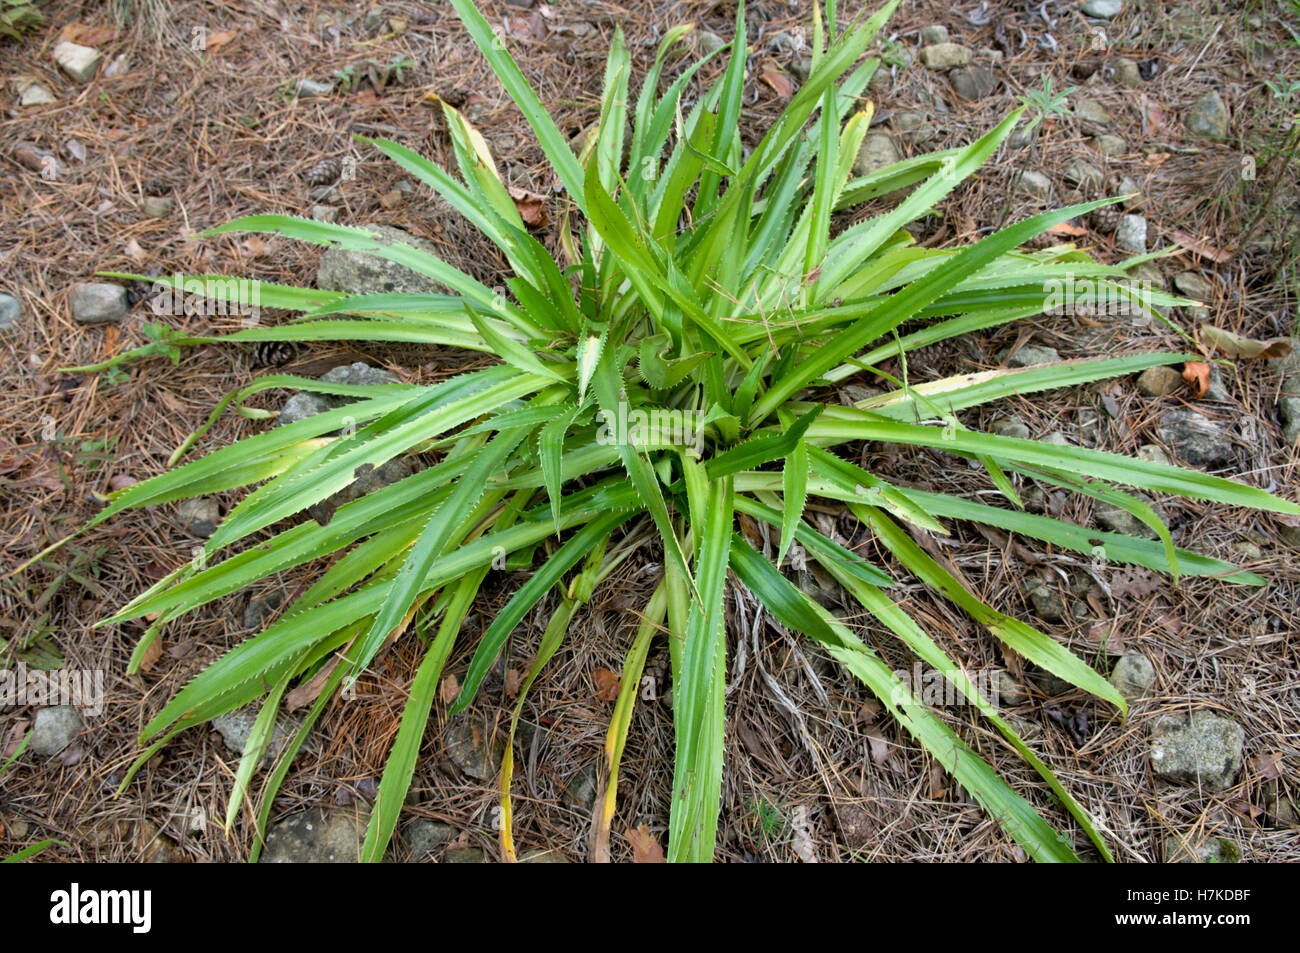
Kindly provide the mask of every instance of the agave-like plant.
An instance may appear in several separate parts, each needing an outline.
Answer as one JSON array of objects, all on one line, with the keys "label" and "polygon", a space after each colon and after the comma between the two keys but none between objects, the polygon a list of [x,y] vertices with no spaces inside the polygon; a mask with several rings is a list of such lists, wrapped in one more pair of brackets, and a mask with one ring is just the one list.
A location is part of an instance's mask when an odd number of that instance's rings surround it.
[{"label": "agave-like plant", "polygon": [[[936,642],[890,597],[891,576],[803,519],[808,498],[840,502],[905,569],[960,607],[1015,653],[1125,712],[1125,702],[1102,675],[1047,635],[986,605],[908,534],[946,532],[942,519],[971,520],[1105,560],[1251,585],[1264,581],[1222,562],[1177,549],[1149,504],[1115,485],[1294,514],[1300,507],[1235,481],[1104,452],[969,431],[956,413],[999,398],[1082,383],[1187,359],[1185,354],[1141,354],[909,383],[852,407],[819,403],[818,393],[920,347],[1043,312],[1046,288],[1081,281],[1148,306],[1192,303],[1158,294],[1138,302],[1123,273],[1068,247],[1024,252],[1025,242],[1112,199],[1046,212],[957,249],[918,248],[906,230],[990,157],[1018,121],[1018,111],[969,146],[906,160],[863,177],[852,172],[872,111],[862,96],[877,63],[863,55],[896,4],[847,27],[815,14],[811,75],[760,142],[747,151],[739,134],[747,56],[743,7],[722,76],[688,109],[682,97],[706,57],[660,90],[664,64],[691,27],[668,32],[633,105],[629,95],[630,54],[619,32],[609,54],[598,130],[576,155],[472,0],[452,0],[460,18],[536,135],[564,190],[563,265],[529,232],[481,137],[454,107],[443,105],[460,178],[390,140],[367,141],[443,198],[497,246],[514,272],[503,295],[432,255],[356,228],[273,215],[242,218],[207,233],[266,232],[381,256],[438,281],[450,294],[361,295],[256,283],[261,304],[302,313],[287,326],[247,328],[220,339],[233,342],[363,340],[449,345],[495,356],[500,362],[430,386],[345,386],[281,375],[262,376],[216,410],[266,387],[293,387],[354,398],[348,405],[257,434],[118,493],[94,522],[123,510],[258,484],[224,519],[203,552],[105,621],[151,618],[132,665],[171,620],[273,574],[315,561],[333,560],[276,622],[208,666],[146,725],[140,764],[178,732],[265,697],[235,779],[226,822],[233,824],[287,692],[296,684],[316,701],[270,775],[257,816],[257,855],[275,791],[322,708],[390,642],[413,629],[427,638],[367,829],[363,859],[380,860],[395,828],[446,661],[476,596],[502,557],[532,572],[482,633],[451,712],[466,709],[513,630],[551,592],[558,600],[523,691],[562,644],[571,621],[600,581],[650,539],[662,543],[663,570],[627,656],[607,746],[607,794],[600,808],[593,857],[607,858],[620,761],[647,647],[657,632],[670,634],[676,746],[667,857],[707,862],[714,857],[722,778],[727,584],[744,586],[777,622],[814,640],[856,677],[1034,859],[1075,860],[1075,849],[847,627],[792,584],[779,569],[796,545],[924,663],[943,673],[1036,771],[1104,858],[1112,856],[1095,822]],[[857,441],[932,447],[979,462],[1008,507],[890,484],[835,451]],[[1123,508],[1153,529],[1158,541],[1088,530],[1022,510],[1016,478],[1040,480]],[[290,519],[348,486],[359,469],[416,452],[432,463],[413,475],[339,507],[326,521]],[[906,189],[890,210],[836,232],[835,212]],[[512,860],[509,749],[502,772],[502,855]],[[774,557],[738,530],[744,516],[780,537]],[[231,285],[204,277],[206,293],[220,299]],[[237,550],[253,534],[272,529],[271,537]]]}]

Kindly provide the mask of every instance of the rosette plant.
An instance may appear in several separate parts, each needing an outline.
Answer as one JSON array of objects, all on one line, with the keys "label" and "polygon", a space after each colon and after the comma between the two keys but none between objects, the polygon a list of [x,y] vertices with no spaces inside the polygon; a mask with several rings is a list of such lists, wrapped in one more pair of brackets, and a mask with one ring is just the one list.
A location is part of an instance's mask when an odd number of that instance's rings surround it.
[{"label": "rosette plant", "polygon": [[[552,592],[557,603],[518,701],[563,643],[597,584],[628,558],[662,559],[660,581],[639,615],[611,725],[592,856],[607,858],[621,756],[648,646],[657,632],[669,635],[676,747],[667,853],[674,862],[714,858],[723,770],[728,587],[744,586],[777,623],[824,646],[1033,859],[1075,860],[1075,847],[893,673],[882,657],[781,573],[794,548],[823,568],[872,620],[955,685],[1035,771],[1101,856],[1112,856],[1097,824],[934,639],[891,598],[892,573],[912,574],[960,607],[1010,650],[1124,713],[1126,703],[1101,674],[1048,635],[987,605],[934,560],[909,532],[946,534],[945,520],[970,520],[1108,561],[1256,586],[1261,578],[1175,547],[1165,526],[1133,489],[1295,514],[1300,507],[1238,482],[1100,451],[969,431],[957,415],[995,399],[1073,385],[1187,359],[1183,354],[1140,354],[910,382],[851,407],[828,402],[840,384],[925,346],[1042,313],[1047,289],[1080,281],[1125,297],[1125,273],[1066,246],[1026,252],[1027,241],[1112,199],[1045,212],[960,248],[919,248],[907,230],[993,155],[1021,116],[1017,111],[969,146],[908,159],[862,177],[852,171],[872,114],[864,92],[878,62],[863,56],[896,4],[851,25],[815,14],[811,74],[758,144],[746,149],[740,135],[747,55],[743,7],[730,45],[666,81],[665,66],[691,27],[669,30],[633,101],[630,54],[620,32],[612,40],[598,126],[578,154],[553,122],[500,39],[470,0],[452,0],[462,22],[530,126],[563,187],[559,262],[528,229],[481,136],[454,107],[443,104],[458,176],[391,140],[366,141],[446,201],[498,247],[513,272],[501,294],[432,255],[355,228],[272,214],[238,219],[207,234],[268,233],[378,255],[438,281],[449,293],[358,295],[257,283],[261,304],[299,312],[292,322],[223,335],[227,342],[355,340],[445,345],[495,357],[494,364],[430,385],[346,386],[276,374],[260,377],[213,412],[266,388],[292,387],[353,398],[348,405],[261,432],[117,493],[95,522],[127,509],[252,486],[208,540],[204,551],[104,621],[151,620],[132,665],[172,620],[274,574],[319,563],[318,575],[275,622],[219,658],[174,696],[143,729],[141,763],[179,732],[261,699],[260,713],[235,778],[226,822],[234,824],[287,692],[307,686],[316,699],[261,790],[256,855],[278,785],[322,709],[394,639],[419,639],[423,652],[370,818],[363,859],[380,860],[395,828],[448,657],[484,583],[502,565],[531,571],[479,636],[451,713],[467,708],[514,629]],[[932,447],[977,463],[1006,502],[998,505],[892,484],[853,462],[845,444]],[[1156,540],[1090,530],[1024,511],[1015,486],[1026,477],[1123,508],[1156,532]],[[810,499],[851,513],[891,558],[881,567],[820,532],[804,514]],[[418,453],[426,467],[315,519],[304,512],[347,487],[360,469]],[[902,190],[888,210],[837,230],[835,212]],[[503,857],[512,860],[509,747],[501,776]],[[726,60],[717,82],[688,104],[702,63]],[[740,530],[749,522],[771,526],[771,550]],[[622,426],[666,417],[690,428]],[[1156,294],[1135,306],[1192,303]],[[226,293],[226,279],[203,278],[214,298]]]}]

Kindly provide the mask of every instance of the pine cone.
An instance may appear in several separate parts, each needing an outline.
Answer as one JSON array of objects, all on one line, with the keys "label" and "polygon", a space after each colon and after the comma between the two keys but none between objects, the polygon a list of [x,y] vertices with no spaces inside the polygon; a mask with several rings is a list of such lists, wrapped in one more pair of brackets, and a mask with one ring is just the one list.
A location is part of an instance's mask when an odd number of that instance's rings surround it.
[{"label": "pine cone", "polygon": [[297,348],[294,343],[281,341],[264,341],[255,343],[251,350],[251,364],[255,368],[282,366],[297,357]]},{"label": "pine cone", "polygon": [[1096,209],[1088,215],[1088,223],[1095,230],[1104,234],[1110,234],[1114,232],[1118,225],[1123,212],[1117,205],[1109,205]]},{"label": "pine cone", "polygon": [[322,160],[308,170],[304,177],[308,184],[314,186],[321,186],[330,184],[337,180],[341,174],[342,168],[339,160],[331,157]]}]

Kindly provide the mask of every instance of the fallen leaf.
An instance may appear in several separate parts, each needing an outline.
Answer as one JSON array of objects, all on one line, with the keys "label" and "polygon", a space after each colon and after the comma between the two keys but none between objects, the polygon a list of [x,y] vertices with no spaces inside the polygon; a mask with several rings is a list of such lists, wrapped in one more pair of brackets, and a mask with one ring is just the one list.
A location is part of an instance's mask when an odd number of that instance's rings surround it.
[{"label": "fallen leaf", "polygon": [[596,687],[596,699],[605,702],[614,702],[617,698],[621,680],[621,674],[602,668],[596,668],[592,674],[592,680]]},{"label": "fallen leaf", "polygon": [[441,681],[440,688],[440,697],[444,704],[449,704],[455,700],[459,694],[460,690],[458,679],[453,675],[448,675]]},{"label": "fallen leaf", "polygon": [[1226,356],[1232,358],[1250,359],[1286,357],[1291,354],[1293,348],[1291,342],[1285,338],[1275,338],[1263,341],[1245,337],[1203,322],[1201,326],[1201,338]]},{"label": "fallen leaf", "polygon": [[512,698],[517,697],[522,686],[523,678],[523,674],[520,670],[513,668],[508,668],[505,674],[505,685],[507,693]]},{"label": "fallen leaf", "polygon": [[398,189],[393,189],[381,196],[379,200],[381,205],[386,209],[393,209],[400,205],[403,199],[402,193]]},{"label": "fallen leaf", "polygon": [[163,648],[163,639],[157,636],[149,645],[145,651],[140,663],[140,669],[145,672],[151,671],[159,658],[161,657]]},{"label": "fallen leaf", "polygon": [[1174,230],[1171,234],[1176,241],[1200,257],[1217,262],[1229,261],[1233,256],[1235,249],[1226,250],[1197,239],[1189,233],[1179,230]]},{"label": "fallen leaf", "polygon": [[[292,712],[315,701],[334,672],[334,666],[325,665],[310,679],[291,690],[285,695],[285,707],[288,712]],[[156,644],[162,642],[160,638]]]},{"label": "fallen leaf", "polygon": [[1196,398],[1202,398],[1208,391],[1210,380],[1210,366],[1203,362],[1186,362],[1182,372],[1182,377],[1193,389]]},{"label": "fallen leaf", "polygon": [[1086,235],[1088,231],[1084,228],[1067,222],[1062,222],[1050,227],[1047,232],[1051,234],[1063,235],[1075,237]]},{"label": "fallen leaf", "polygon": [[210,34],[207,39],[206,50],[210,52],[216,52],[236,38],[239,32],[235,30],[227,30]]},{"label": "fallen leaf", "polygon": [[77,21],[73,21],[65,26],[59,33],[59,42],[70,42],[86,46],[94,47],[111,42],[116,36],[116,29],[109,26],[94,26]]},{"label": "fallen leaf", "polygon": [[1254,772],[1263,778],[1277,780],[1283,775],[1282,766],[1283,752],[1273,752],[1264,754],[1251,759],[1251,764]]},{"label": "fallen leaf", "polygon": [[146,253],[135,239],[131,238],[127,243],[124,250],[126,255],[134,262],[139,263],[146,257]]},{"label": "fallen leaf", "polygon": [[665,857],[662,848],[646,825],[637,828],[628,830],[625,835],[633,848],[635,863],[666,863]]},{"label": "fallen leaf", "polygon": [[549,221],[545,206],[545,197],[537,193],[513,186],[508,188],[508,192],[513,200],[520,215],[527,226],[540,228],[547,225]]},{"label": "fallen leaf", "polygon": [[871,759],[875,764],[880,765],[886,763],[889,759],[889,746],[882,735],[876,730],[866,732],[869,745]]},{"label": "fallen leaf", "polygon": [[793,78],[783,71],[774,66],[770,65],[763,69],[760,78],[775,91],[778,96],[784,99],[791,99],[795,94],[798,88]]}]

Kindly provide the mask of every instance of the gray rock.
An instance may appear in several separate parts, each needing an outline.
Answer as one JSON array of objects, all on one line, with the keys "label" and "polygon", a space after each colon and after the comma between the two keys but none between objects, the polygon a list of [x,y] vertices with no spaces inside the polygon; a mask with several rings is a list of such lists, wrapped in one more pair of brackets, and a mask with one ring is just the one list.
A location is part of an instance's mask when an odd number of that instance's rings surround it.
[{"label": "gray rock", "polygon": [[959,44],[949,42],[923,47],[920,52],[920,59],[923,65],[932,70],[947,70],[968,65],[973,57],[970,49]]},{"label": "gray rock", "polygon": [[0,334],[7,334],[19,330],[23,314],[22,306],[18,299],[11,295],[4,293],[0,293]]},{"label": "gray rock", "polygon": [[[302,391],[290,397],[281,410],[278,423],[282,426],[355,402],[356,398],[351,397]],[[360,362],[349,365],[341,365],[320,376],[319,380],[330,383],[358,386],[376,386],[386,384],[401,383],[391,372]]]},{"label": "gray rock", "polygon": [[1022,421],[1017,418],[1011,418],[998,423],[995,428],[995,433],[1000,436],[1018,439],[1029,439],[1031,434],[1029,428]]},{"label": "gray rock", "polygon": [[1086,0],[1082,7],[1083,12],[1091,17],[1110,20],[1117,16],[1123,11],[1124,7],[1122,0]]},{"label": "gray rock", "polygon": [[1130,653],[1121,657],[1115,666],[1110,678],[1111,685],[1131,704],[1146,697],[1155,683],[1156,675],[1154,666],[1148,658],[1138,653]]},{"label": "gray rock", "polygon": [[1162,441],[1171,448],[1180,460],[1198,467],[1217,467],[1231,462],[1234,456],[1229,435],[1223,427],[1198,412],[1179,408],[1167,411],[1162,417],[1157,430]]},{"label": "gray rock", "polygon": [[1239,863],[1241,858],[1240,848],[1233,842],[1223,837],[1214,837],[1195,843],[1189,844],[1182,838],[1172,836],[1165,838],[1163,853],[1164,863]]},{"label": "gray rock", "polygon": [[[1098,525],[1111,532],[1150,539],[1158,538],[1155,531],[1129,512],[1111,504],[1098,501],[1094,508],[1094,517]],[[1157,505],[1153,507],[1157,516],[1164,520],[1165,518],[1162,508]],[[1137,498],[1150,505],[1152,501],[1141,494],[1135,494]]]},{"label": "gray rock", "polygon": [[1223,378],[1223,374],[1218,366],[1211,365],[1210,369],[1209,382],[1206,392],[1202,399],[1218,402],[1226,402],[1231,399]]},{"label": "gray rock", "polygon": [[38,710],[35,715],[29,747],[34,754],[45,757],[56,755],[69,745],[81,731],[83,726],[82,719],[75,706],[49,706]]},{"label": "gray rock", "polygon": [[1030,345],[1026,344],[1020,347],[1012,354],[1009,349],[1000,355],[1000,359],[1010,367],[1020,368],[1060,362],[1061,358],[1056,349],[1050,347]]},{"label": "gray rock", "polygon": [[485,863],[489,860],[482,849],[475,847],[448,849],[443,858],[443,863]]},{"label": "gray rock", "polygon": [[1154,773],[1164,780],[1187,785],[1196,785],[1207,791],[1218,792],[1230,787],[1241,770],[1243,761],[1244,731],[1235,721],[1201,710],[1162,717],[1153,726],[1150,744],[1150,757]]},{"label": "gray rock", "polygon": [[38,83],[30,83],[23,88],[20,94],[19,103],[21,107],[28,107],[53,103],[57,101],[53,93],[44,86]]},{"label": "gray rock", "polygon": [[364,813],[351,809],[343,809],[327,812],[319,807],[287,817],[271,827],[267,834],[266,848],[261,857],[261,863],[356,863],[359,859],[368,820]]},{"label": "gray rock", "polygon": [[590,815],[595,803],[599,788],[599,764],[595,761],[590,761],[576,772],[565,787],[566,799],[569,805],[581,813]]},{"label": "gray rock", "polygon": [[1148,368],[1137,377],[1136,385],[1139,392],[1148,397],[1162,397],[1170,395],[1180,390],[1184,382],[1180,373],[1168,365],[1162,365]]},{"label": "gray rock", "polygon": [[1212,285],[1198,273],[1191,271],[1185,271],[1174,276],[1173,283],[1176,290],[1181,294],[1196,301],[1209,302],[1213,292]]},{"label": "gray rock", "polygon": [[1109,134],[1094,136],[1093,143],[1099,154],[1108,157],[1122,155],[1129,151],[1127,143],[1122,137]]},{"label": "gray rock", "polygon": [[[212,726],[222,737],[224,743],[235,755],[240,756],[244,754],[258,715],[251,705],[218,716],[211,721]],[[282,712],[277,714],[270,738],[259,764],[264,764],[277,758],[299,729],[298,723]]]},{"label": "gray rock", "polygon": [[242,620],[244,628],[250,630],[263,628],[267,623],[284,604],[288,595],[287,590],[277,589],[266,593],[258,595],[250,599],[246,606]]},{"label": "gray rock", "polygon": [[1173,462],[1161,447],[1153,444],[1147,444],[1138,448],[1135,454],[1136,458],[1145,461],[1159,463],[1165,465],[1172,465]]},{"label": "gray rock", "polygon": [[890,119],[890,124],[897,134],[908,141],[918,145],[924,144],[934,141],[937,137],[937,133],[924,112],[905,110],[896,112]]},{"label": "gray rock", "polygon": [[946,26],[940,25],[929,25],[921,28],[920,35],[921,41],[924,46],[933,46],[941,44],[946,44],[950,42],[949,34]]},{"label": "gray rock", "polygon": [[1283,440],[1289,446],[1295,444],[1298,436],[1300,436],[1300,397],[1290,396],[1284,396],[1279,400],[1278,407],[1279,416],[1283,424]]},{"label": "gray rock", "polygon": [[489,735],[483,726],[467,717],[461,716],[449,723],[443,735],[447,756],[466,775],[477,780],[485,781],[495,778],[499,769],[504,748],[494,735]]},{"label": "gray rock", "polygon": [[324,97],[330,95],[334,89],[334,83],[315,80],[308,78],[300,78],[295,85],[295,92],[298,97],[303,99]]},{"label": "gray rock", "polygon": [[1131,210],[1141,208],[1145,201],[1139,184],[1135,179],[1129,176],[1125,176],[1120,181],[1116,194],[1133,196],[1120,203],[1122,207]]},{"label": "gray rock", "polygon": [[1049,433],[1042,438],[1043,442],[1051,445],[1060,446],[1072,446],[1072,444],[1062,431],[1058,430]]},{"label": "gray rock", "polygon": [[1066,619],[1066,607],[1061,597],[1055,590],[1043,585],[1039,585],[1028,591],[1027,595],[1033,611],[1040,619],[1051,622],[1058,622]]},{"label": "gray rock", "polygon": [[153,218],[164,218],[170,216],[174,208],[175,202],[173,198],[165,196],[150,196],[143,199],[141,206],[142,210],[146,216]]},{"label": "gray rock", "polygon": [[181,529],[193,536],[206,538],[211,536],[221,521],[220,509],[216,501],[209,498],[194,498],[181,501],[178,507],[176,522]]},{"label": "gray rock", "polygon": [[[354,295],[389,293],[415,294],[428,293],[446,293],[448,289],[429,278],[397,263],[366,253],[333,246],[324,252],[317,274],[318,288],[340,291]],[[429,242],[399,229],[384,225],[366,225],[365,229],[376,234],[384,245],[403,244],[436,255],[438,250]]]},{"label": "gray rock", "polygon": [[408,849],[408,862],[415,863],[426,859],[439,847],[452,841],[458,835],[456,829],[449,825],[431,820],[421,818],[417,818],[406,825],[403,831],[403,838]]},{"label": "gray rock", "polygon": [[1053,192],[1053,187],[1050,179],[1043,173],[1033,170],[1025,170],[1015,178],[1014,189],[1015,193],[1042,200],[1050,200]]},{"label": "gray rock", "polygon": [[1014,128],[1007,138],[1007,143],[1010,149],[1020,149],[1027,146],[1036,139],[1039,131],[1037,126],[1030,127],[1022,122]]},{"label": "gray rock", "polygon": [[[812,64],[812,57],[808,54],[798,54],[791,59],[788,70],[802,83],[806,82],[811,72]],[[870,81],[873,86],[881,82],[889,83],[888,70],[882,70],[878,69]]]},{"label": "gray rock", "polygon": [[1113,120],[1108,110],[1099,102],[1093,99],[1083,98],[1076,101],[1073,109],[1074,115],[1083,120],[1101,125],[1109,125]]},{"label": "gray rock", "polygon": [[981,99],[989,95],[997,88],[998,80],[992,71],[982,66],[970,66],[954,69],[949,76],[955,92],[964,100],[971,101]]},{"label": "gray rock", "polygon": [[1004,670],[993,670],[991,677],[991,687],[996,697],[988,700],[996,707],[1014,707],[1027,703],[1032,697],[1025,687]]},{"label": "gray rock", "polygon": [[65,41],[57,44],[53,50],[53,57],[56,63],[71,77],[80,83],[89,82],[94,76],[102,55],[93,48]]},{"label": "gray rock", "polygon": [[1137,254],[1145,254],[1147,247],[1147,220],[1140,215],[1126,214],[1121,216],[1115,231],[1116,244],[1122,249]]},{"label": "gray rock", "polygon": [[1144,84],[1138,65],[1133,60],[1121,57],[1110,64],[1106,71],[1116,84],[1124,88],[1141,88]]},{"label": "gray rock", "polygon": [[337,221],[339,214],[339,208],[332,206],[318,205],[314,205],[310,212],[311,218],[315,221],[327,223],[333,223]]},{"label": "gray rock", "polygon": [[1100,187],[1104,179],[1102,171],[1095,166],[1081,159],[1076,158],[1066,163],[1062,170],[1062,177],[1069,184],[1085,189],[1094,189]]},{"label": "gray rock", "polygon": [[898,162],[901,158],[890,135],[883,133],[870,133],[864,137],[853,166],[853,173],[859,176],[865,176]]},{"label": "gray rock", "polygon": [[1230,117],[1226,105],[1217,91],[1212,91],[1199,99],[1190,107],[1185,118],[1185,125],[1189,134],[1201,138],[1224,139],[1228,137]]},{"label": "gray rock", "polygon": [[95,282],[91,283],[76,283],[72,290],[70,301],[72,316],[78,323],[91,325],[116,322],[127,314],[129,307],[126,288],[116,284]]},{"label": "gray rock", "polygon": [[717,34],[707,30],[698,30],[693,33],[693,43],[697,56],[703,56],[714,53],[727,45],[728,41]]}]

